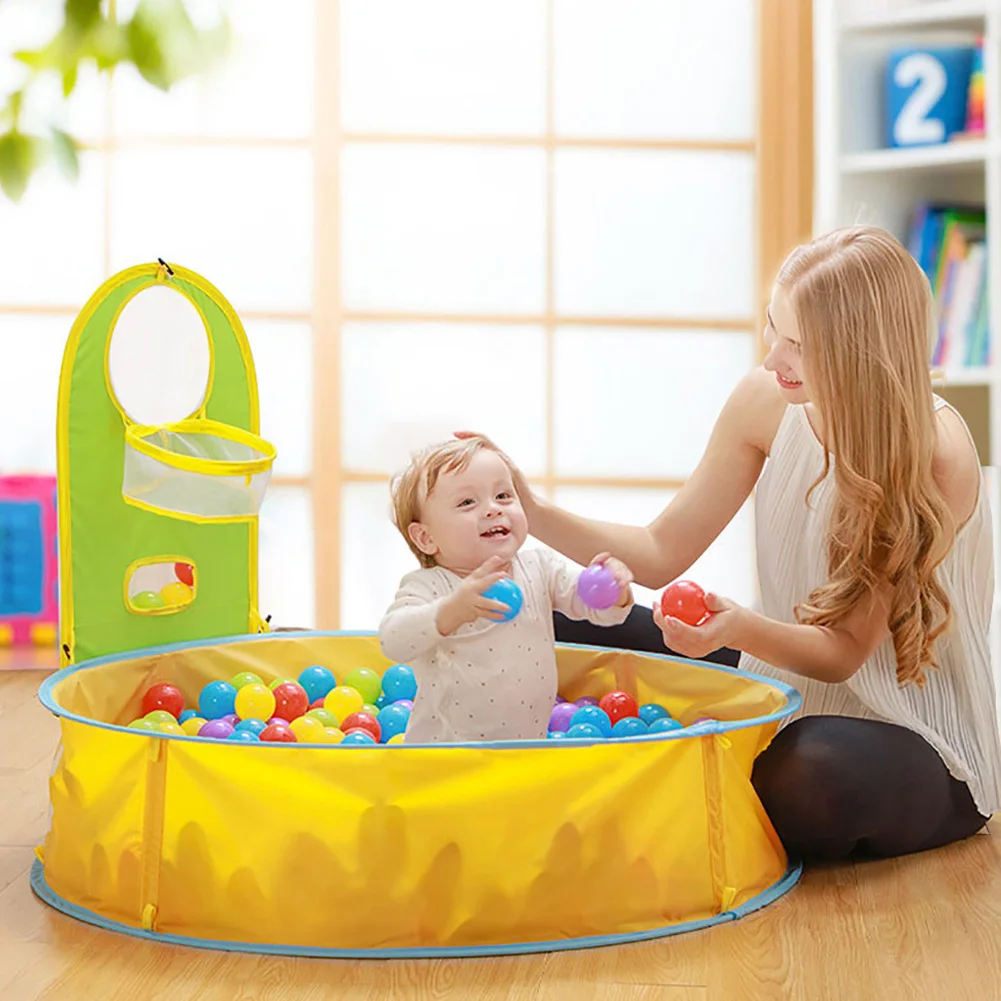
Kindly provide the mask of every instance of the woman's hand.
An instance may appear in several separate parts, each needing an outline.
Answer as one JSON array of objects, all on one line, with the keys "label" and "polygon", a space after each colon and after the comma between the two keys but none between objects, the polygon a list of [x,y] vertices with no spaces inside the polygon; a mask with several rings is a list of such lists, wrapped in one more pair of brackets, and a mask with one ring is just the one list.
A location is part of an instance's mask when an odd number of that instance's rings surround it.
[{"label": "woman's hand", "polygon": [[456,431],[454,436],[459,439],[466,439],[475,437],[482,438],[493,449],[497,451],[510,470],[514,487],[530,521],[534,509],[538,506],[538,502],[525,476],[513,460],[490,439],[485,435],[471,431]]},{"label": "woman's hand", "polygon": [[735,603],[708,592],[704,598],[711,615],[700,626],[691,626],[672,616],[664,616],[658,601],[653,608],[653,619],[661,630],[667,647],[680,655],[694,659],[699,659],[722,647],[739,647],[737,638],[740,622],[746,610]]}]

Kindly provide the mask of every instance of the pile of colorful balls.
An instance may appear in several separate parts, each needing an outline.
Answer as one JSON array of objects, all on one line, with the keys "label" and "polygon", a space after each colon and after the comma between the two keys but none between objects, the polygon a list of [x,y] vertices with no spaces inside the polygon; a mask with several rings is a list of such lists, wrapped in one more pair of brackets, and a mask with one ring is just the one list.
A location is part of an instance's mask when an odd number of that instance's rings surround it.
[{"label": "pile of colorful balls", "polygon": [[547,735],[551,739],[583,739],[632,737],[647,734],[661,733],[683,728],[663,705],[651,703],[640,706],[633,696],[623,691],[613,691],[600,698],[584,696],[571,703],[560,696],[551,713]]},{"label": "pile of colorful balls", "polygon": [[387,669],[383,677],[364,667],[348,672],[339,686],[331,670],[318,664],[304,669],[296,679],[281,678],[266,686],[258,675],[244,671],[228,681],[212,681],[203,687],[197,698],[197,707],[186,707],[185,695],[177,686],[166,683],[153,685],[143,694],[143,716],[129,723],[130,728],[152,732],[249,742],[261,741],[318,744],[369,744],[402,742],[418,688],[411,667],[399,663]]}]

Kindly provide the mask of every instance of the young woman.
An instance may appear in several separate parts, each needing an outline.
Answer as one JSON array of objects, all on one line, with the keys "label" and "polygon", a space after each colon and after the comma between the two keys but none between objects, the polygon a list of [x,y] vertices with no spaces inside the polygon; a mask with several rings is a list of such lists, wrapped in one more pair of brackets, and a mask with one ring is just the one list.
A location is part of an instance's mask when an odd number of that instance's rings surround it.
[{"label": "young woman", "polygon": [[686,572],[755,490],[760,613],[710,595],[712,618],[698,628],[636,608],[622,626],[592,631],[586,623],[557,622],[557,640],[663,651],[726,660],[729,647],[740,651],[740,667],[789,681],[803,693],[804,708],[758,759],[752,780],[787,850],[804,857],[888,856],[929,849],[970,835],[982,827],[1001,799],[1001,756],[988,637],[994,582],[991,514],[971,436],[959,414],[931,392],[928,361],[935,320],[929,285],[915,261],[891,235],[871,227],[836,231],[794,251],[780,270],[768,312],[768,358],[733,391],[715,426],[704,458],[672,503],[647,527],[628,527],[583,519],[535,497],[521,474],[515,474],[532,535],[580,563],[605,550],[629,565],[639,583],[657,589]]}]

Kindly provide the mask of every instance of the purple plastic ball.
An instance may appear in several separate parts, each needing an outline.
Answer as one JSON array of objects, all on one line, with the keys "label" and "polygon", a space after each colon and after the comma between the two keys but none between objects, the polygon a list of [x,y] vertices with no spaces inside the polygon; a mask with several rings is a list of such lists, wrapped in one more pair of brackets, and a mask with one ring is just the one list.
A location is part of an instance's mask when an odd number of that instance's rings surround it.
[{"label": "purple plastic ball", "polygon": [[577,584],[577,593],[583,603],[590,608],[600,610],[612,607],[620,599],[622,590],[612,571],[602,564],[591,564],[579,576]]},{"label": "purple plastic ball", "polygon": [[231,725],[234,729],[240,721],[239,716],[235,713],[231,713],[221,717],[221,718]]},{"label": "purple plastic ball", "polygon": [[585,696],[576,700],[573,704],[578,707],[581,707],[590,705],[595,706],[599,705],[599,698],[589,696]]},{"label": "purple plastic ball", "polygon": [[234,731],[234,727],[230,723],[223,719],[215,719],[207,722],[201,727],[198,733],[199,737],[223,739],[228,739]]},{"label": "purple plastic ball", "polygon": [[272,725],[276,724],[288,726],[290,722],[282,717],[273,716],[267,721],[268,725]]},{"label": "purple plastic ball", "polygon": [[414,703],[411,699],[400,699],[390,704],[404,707],[412,711]]},{"label": "purple plastic ball", "polygon": [[556,704],[566,703],[568,701],[561,695],[557,694],[557,695],[555,700]]},{"label": "purple plastic ball", "polygon": [[566,731],[570,725],[570,720],[577,711],[579,707],[572,703],[565,702],[557,705],[552,709],[548,727],[548,731]]}]

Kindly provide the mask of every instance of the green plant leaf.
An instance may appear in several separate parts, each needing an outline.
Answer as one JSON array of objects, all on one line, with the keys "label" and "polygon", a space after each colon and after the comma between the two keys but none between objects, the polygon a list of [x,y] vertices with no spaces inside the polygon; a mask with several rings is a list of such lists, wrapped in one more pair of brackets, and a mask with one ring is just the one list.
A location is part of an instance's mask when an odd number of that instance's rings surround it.
[{"label": "green plant leaf", "polygon": [[26,189],[31,175],[38,163],[41,155],[41,144],[37,138],[13,130],[0,137],[0,187],[12,201],[19,201]]},{"label": "green plant leaf", "polygon": [[67,133],[57,128],[52,129],[52,149],[57,163],[62,171],[70,180],[75,182],[79,175],[79,165],[78,148],[75,140]]},{"label": "green plant leaf", "polygon": [[90,29],[101,18],[101,0],[66,0],[65,7],[66,24],[75,28],[82,33]]},{"label": "green plant leaf", "polygon": [[126,27],[129,54],[141,76],[151,84],[163,90],[167,90],[173,82],[169,74],[157,30],[155,17],[151,19],[141,6]]},{"label": "green plant leaf", "polygon": [[76,63],[64,68],[62,75],[62,85],[63,95],[66,99],[71,95],[76,86],[78,74],[78,64]]}]

